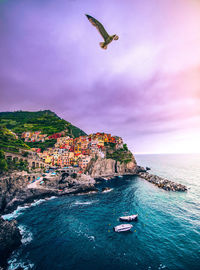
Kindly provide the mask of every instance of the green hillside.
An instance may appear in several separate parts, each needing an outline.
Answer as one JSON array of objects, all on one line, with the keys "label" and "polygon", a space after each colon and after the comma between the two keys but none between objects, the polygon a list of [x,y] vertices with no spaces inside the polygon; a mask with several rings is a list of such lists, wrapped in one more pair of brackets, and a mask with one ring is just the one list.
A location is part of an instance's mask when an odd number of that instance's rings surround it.
[{"label": "green hillside", "polygon": [[16,137],[16,135],[11,132],[11,131],[4,127],[0,127],[0,149],[4,151],[13,152],[18,152],[20,147],[20,149],[30,149],[30,147],[25,144],[21,139]]},{"label": "green hillside", "polygon": [[132,161],[133,160],[133,156],[131,152],[128,149],[127,145],[125,144],[124,143],[123,148],[117,149],[115,149],[115,145],[112,143],[106,143],[106,158],[111,159],[113,159],[120,162],[120,163],[124,163],[127,164],[127,163]]},{"label": "green hillside", "polygon": [[44,134],[48,134],[49,135],[60,132],[66,130],[66,135],[68,135],[72,137],[78,137],[82,135],[86,135],[86,133],[71,124],[71,123],[64,120],[59,117],[53,112],[49,110],[45,110],[43,111],[31,112],[27,111],[5,112],[1,112],[0,115],[0,126],[3,126],[11,130],[17,134],[20,135],[25,131],[40,131]]}]

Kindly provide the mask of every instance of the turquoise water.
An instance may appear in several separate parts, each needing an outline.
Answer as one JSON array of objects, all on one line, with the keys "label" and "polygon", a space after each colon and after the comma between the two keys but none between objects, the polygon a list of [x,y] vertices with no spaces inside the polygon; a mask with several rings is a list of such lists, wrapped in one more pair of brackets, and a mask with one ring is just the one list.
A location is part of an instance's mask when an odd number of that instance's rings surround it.
[{"label": "turquoise water", "polygon": [[[200,268],[200,155],[148,155],[146,156],[136,156],[138,164],[151,167],[152,172],[188,186],[189,190],[185,193],[166,192],[138,177],[120,178],[105,182],[104,185],[112,188],[111,192],[89,195],[64,197],[35,203],[33,207],[19,209],[13,214],[18,220],[23,236],[23,245],[10,257],[9,269],[16,269],[19,265],[24,266],[28,269],[81,269],[121,269],[125,270],[134,269],[142,270],[167,269],[195,270]],[[131,232],[121,234],[113,232],[112,227],[119,224],[118,217],[122,215],[139,213],[138,222],[133,222],[133,228]]]}]

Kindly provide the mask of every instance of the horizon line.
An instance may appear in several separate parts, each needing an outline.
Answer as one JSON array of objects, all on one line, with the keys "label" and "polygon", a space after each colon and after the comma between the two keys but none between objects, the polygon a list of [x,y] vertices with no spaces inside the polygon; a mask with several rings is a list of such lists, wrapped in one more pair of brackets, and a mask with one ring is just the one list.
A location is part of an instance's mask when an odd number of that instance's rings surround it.
[{"label": "horizon line", "polygon": [[188,154],[200,154],[200,152],[191,152],[187,153],[183,152],[185,153],[179,152],[180,153],[174,152],[164,152],[160,153],[146,152],[148,153],[142,152],[137,152],[133,154],[136,155],[169,155],[167,154],[171,155],[175,155]]}]

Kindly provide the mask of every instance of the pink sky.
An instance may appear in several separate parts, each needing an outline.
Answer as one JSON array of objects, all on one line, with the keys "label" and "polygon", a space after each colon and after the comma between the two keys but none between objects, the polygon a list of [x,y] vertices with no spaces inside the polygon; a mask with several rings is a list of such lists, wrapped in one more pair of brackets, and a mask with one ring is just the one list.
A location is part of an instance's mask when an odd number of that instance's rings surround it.
[{"label": "pink sky", "polygon": [[[61,0],[57,1],[49,0],[0,0],[0,35],[1,39],[0,52],[0,111],[52,109],[60,116],[83,129],[87,133],[102,131],[122,136],[133,152],[141,153],[200,152],[200,1],[196,0],[94,0]],[[98,45],[102,38],[94,27],[93,28],[83,14],[90,14],[101,21],[109,33],[119,35],[120,39],[110,44],[107,51],[102,50]]]}]

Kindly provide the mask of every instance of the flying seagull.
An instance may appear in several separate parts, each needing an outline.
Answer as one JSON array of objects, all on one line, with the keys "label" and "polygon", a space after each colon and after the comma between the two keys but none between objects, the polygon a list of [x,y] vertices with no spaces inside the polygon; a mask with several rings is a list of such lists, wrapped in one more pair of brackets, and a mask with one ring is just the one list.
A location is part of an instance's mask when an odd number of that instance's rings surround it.
[{"label": "flying seagull", "polygon": [[107,49],[107,45],[113,41],[111,40],[118,40],[119,38],[116,34],[111,36],[109,35],[101,23],[97,20],[91,16],[86,14],[85,14],[86,16],[93,26],[95,26],[101,35],[104,39],[104,42],[100,42],[100,47],[103,49]]}]

